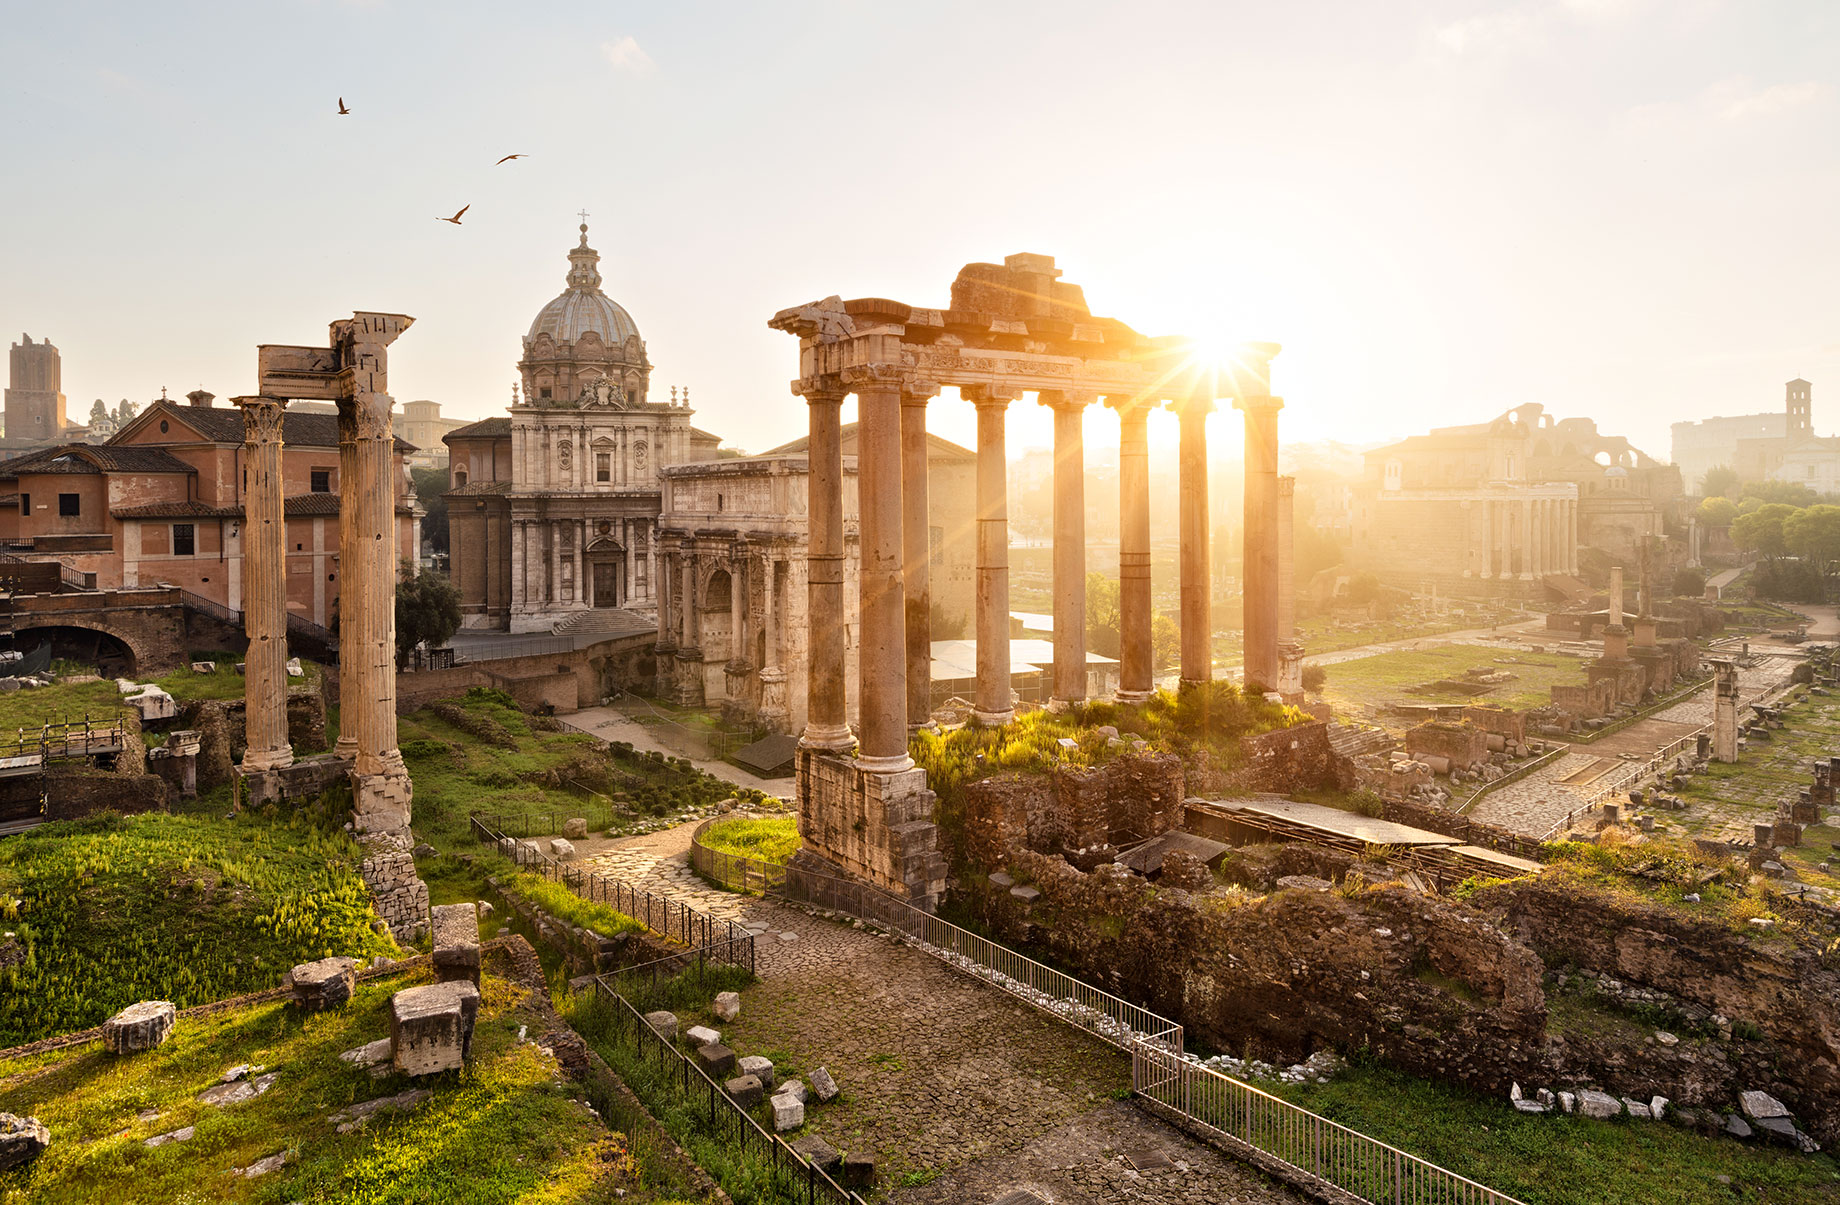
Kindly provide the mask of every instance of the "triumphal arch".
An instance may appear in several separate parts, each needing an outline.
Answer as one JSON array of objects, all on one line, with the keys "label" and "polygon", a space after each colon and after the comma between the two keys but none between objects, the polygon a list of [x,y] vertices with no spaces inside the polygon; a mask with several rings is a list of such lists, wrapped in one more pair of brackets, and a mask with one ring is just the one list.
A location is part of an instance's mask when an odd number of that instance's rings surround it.
[{"label": "triumphal arch", "polygon": [[[1005,422],[1008,406],[1030,394],[1054,411],[1054,699],[1063,706],[1086,699],[1083,412],[1100,401],[1119,415],[1121,448],[1121,702],[1143,702],[1153,693],[1147,413],[1165,405],[1180,418],[1181,678],[1195,684],[1211,678],[1206,416],[1222,397],[1244,412],[1246,435],[1246,679],[1275,687],[1280,679],[1277,414],[1283,403],[1269,391],[1269,364],[1280,348],[1272,343],[1245,344],[1219,364],[1205,361],[1190,338],[1143,336],[1119,320],[1093,316],[1078,286],[1062,281],[1051,257],[1021,253],[996,264],[968,264],[952,284],[949,309],[931,309],[882,298],[826,299],[780,311],[769,324],[800,339],[800,370],[791,388],[809,404],[809,715],[796,762],[801,827],[807,854],[931,909],[944,887],[945,867],[932,820],[933,796],[907,750],[909,731],[928,723],[930,649],[925,411],[942,387],[956,387],[977,409],[977,720],[999,725],[1015,715],[1010,681]],[[860,707],[856,733],[846,723],[840,406],[850,392],[859,397]]]}]

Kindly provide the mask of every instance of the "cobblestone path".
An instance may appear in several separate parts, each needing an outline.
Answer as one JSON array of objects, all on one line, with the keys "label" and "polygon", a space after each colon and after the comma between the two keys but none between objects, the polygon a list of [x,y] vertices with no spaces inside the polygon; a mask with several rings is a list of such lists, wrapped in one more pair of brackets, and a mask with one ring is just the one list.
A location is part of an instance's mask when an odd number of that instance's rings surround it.
[{"label": "cobblestone path", "polygon": [[[1535,836],[1542,836],[1568,813],[1582,807],[1589,795],[1600,789],[1607,776],[1571,785],[1560,782],[1599,759],[1622,761],[1646,761],[1656,751],[1712,720],[1712,694],[1710,685],[1693,696],[1597,742],[1579,746],[1532,775],[1485,795],[1471,813],[1474,818]],[[1740,670],[1741,698],[1747,703],[1785,684],[1800,658],[1788,656],[1764,656],[1753,666]]]},{"label": "cobblestone path", "polygon": [[[765,1054],[783,1074],[805,1075],[824,1065],[843,1090],[837,1101],[810,1106],[807,1128],[841,1150],[870,1150],[894,1201],[981,1205],[1022,1184],[1052,1187],[1051,1201],[1066,1203],[1133,1201],[1153,1205],[1229,1202],[1251,1205],[1298,1205],[1303,1198],[1116,1098],[1130,1089],[1130,1062],[1123,1054],[895,940],[783,904],[710,888],[686,864],[692,824],[624,841],[586,862],[594,868],[744,924],[756,932],[758,982],[744,992],[741,1018],[719,1028],[737,1054]],[[1170,1169],[1137,1173],[1118,1157],[1126,1151],[1159,1150],[1170,1158]],[[944,1173],[921,1188],[900,1181],[933,1171]]]}]

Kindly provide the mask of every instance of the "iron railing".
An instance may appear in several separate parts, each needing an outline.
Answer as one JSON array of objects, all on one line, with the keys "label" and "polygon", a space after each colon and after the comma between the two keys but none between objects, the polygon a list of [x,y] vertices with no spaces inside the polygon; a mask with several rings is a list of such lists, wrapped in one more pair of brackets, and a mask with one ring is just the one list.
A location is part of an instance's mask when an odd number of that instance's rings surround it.
[{"label": "iron railing", "polygon": [[594,982],[597,993],[609,1000],[614,1011],[616,1032],[627,1039],[641,1060],[652,1061],[676,1081],[684,1099],[702,1103],[702,1110],[691,1109],[688,1118],[714,1140],[760,1154],[767,1159],[773,1186],[789,1199],[811,1205],[822,1202],[837,1205],[864,1205],[863,1199],[798,1154],[779,1136],[769,1132],[723,1090],[687,1053],[660,1035],[627,999],[598,977]]},{"label": "iron railing", "polygon": [[786,869],[783,885],[774,895],[861,918],[948,964],[1126,1052],[1132,1058],[1134,1098],[1148,1110],[1250,1154],[1269,1170],[1373,1202],[1394,1205],[1524,1205],[1516,1199],[1199,1064],[1184,1052],[1183,1026],[897,899],[865,883],[800,870]]},{"label": "iron railing", "polygon": [[753,934],[731,920],[711,916],[676,900],[654,894],[607,875],[572,866],[540,851],[534,844],[494,829],[481,814],[475,813],[468,818],[476,839],[494,846],[519,867],[533,871],[572,890],[586,900],[604,904],[644,925],[651,932],[680,943],[707,959],[745,967],[751,973],[756,966]]}]

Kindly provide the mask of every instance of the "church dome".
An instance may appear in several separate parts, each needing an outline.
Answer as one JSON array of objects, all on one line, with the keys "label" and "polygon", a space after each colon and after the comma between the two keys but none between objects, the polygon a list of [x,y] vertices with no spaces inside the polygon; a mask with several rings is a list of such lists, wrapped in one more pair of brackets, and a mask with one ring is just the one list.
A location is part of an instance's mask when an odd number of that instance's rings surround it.
[{"label": "church dome", "polygon": [[580,227],[579,246],[569,252],[570,268],[567,277],[567,289],[540,309],[529,330],[527,341],[547,333],[554,341],[572,343],[592,331],[608,346],[617,346],[638,333],[635,323],[625,310],[600,290],[602,279],[597,267],[600,254],[587,245],[585,221]]}]

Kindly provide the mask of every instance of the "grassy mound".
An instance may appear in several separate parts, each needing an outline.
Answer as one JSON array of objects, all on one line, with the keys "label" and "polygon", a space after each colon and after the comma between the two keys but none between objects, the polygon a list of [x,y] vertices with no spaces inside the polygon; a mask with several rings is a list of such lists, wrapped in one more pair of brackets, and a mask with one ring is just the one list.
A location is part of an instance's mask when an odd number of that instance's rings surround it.
[{"label": "grassy mound", "polygon": [[130,1002],[164,998],[182,1007],[274,986],[292,964],[336,954],[359,956],[397,952],[394,941],[371,930],[374,913],[358,870],[359,850],[346,836],[323,832],[299,818],[289,822],[151,814],[123,819],[114,815],[47,825],[0,843],[0,927],[14,935],[0,941],[0,1047],[96,1025]]}]

